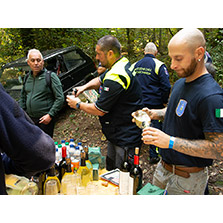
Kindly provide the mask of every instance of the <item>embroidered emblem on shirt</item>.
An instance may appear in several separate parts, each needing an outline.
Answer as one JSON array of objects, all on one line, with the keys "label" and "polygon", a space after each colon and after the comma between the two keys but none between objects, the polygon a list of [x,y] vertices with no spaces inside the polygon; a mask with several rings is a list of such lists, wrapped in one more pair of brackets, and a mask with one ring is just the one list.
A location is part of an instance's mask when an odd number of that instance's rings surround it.
[{"label": "embroidered emblem on shirt", "polygon": [[104,91],[108,91],[107,92],[109,91],[109,87],[104,87]]},{"label": "embroidered emblem on shirt", "polygon": [[181,98],[176,109],[176,112],[177,116],[181,117],[184,113],[187,103],[188,102],[182,99]]},{"label": "embroidered emblem on shirt", "polygon": [[218,118],[223,118],[223,108],[219,108],[221,109],[216,109],[215,114],[217,119]]},{"label": "embroidered emblem on shirt", "polygon": [[164,71],[167,76],[169,75],[168,71],[167,71],[166,67],[164,67]]}]

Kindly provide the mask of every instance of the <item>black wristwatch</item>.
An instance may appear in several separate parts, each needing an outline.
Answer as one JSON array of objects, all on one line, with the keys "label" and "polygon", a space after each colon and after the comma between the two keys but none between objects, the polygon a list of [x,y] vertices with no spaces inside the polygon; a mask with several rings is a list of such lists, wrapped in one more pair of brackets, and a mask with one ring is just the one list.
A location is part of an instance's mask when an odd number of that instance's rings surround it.
[{"label": "black wristwatch", "polygon": [[80,108],[81,101],[77,103],[76,106],[77,109],[81,109]]}]

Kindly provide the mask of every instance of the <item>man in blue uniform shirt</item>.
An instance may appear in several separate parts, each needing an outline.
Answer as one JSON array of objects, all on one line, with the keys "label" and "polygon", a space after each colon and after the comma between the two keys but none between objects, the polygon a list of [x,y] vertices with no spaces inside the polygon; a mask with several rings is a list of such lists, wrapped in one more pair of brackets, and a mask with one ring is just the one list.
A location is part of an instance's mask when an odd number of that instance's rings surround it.
[{"label": "man in blue uniform shirt", "polygon": [[101,85],[101,93],[99,99],[94,103],[82,103],[78,97],[74,98],[68,96],[67,101],[69,106],[76,109],[80,109],[90,114],[98,115],[102,126],[102,130],[108,140],[108,144],[106,162],[106,169],[110,170],[121,167],[124,159],[124,154],[127,149],[130,157],[133,157],[135,147],[141,147],[142,142],[141,139],[141,130],[132,122],[131,113],[143,107],[141,88],[137,80],[129,70],[130,64],[127,58],[121,56],[121,46],[118,40],[114,37],[109,35],[101,38],[96,45],[96,59],[100,61],[102,66],[107,68],[107,71],[103,73],[100,77],[97,77],[81,87],[77,87],[77,96],[84,91],[90,89],[98,89]]},{"label": "man in blue uniform shirt", "polygon": [[203,194],[207,183],[208,178],[207,167],[212,164],[213,159],[221,159],[223,156],[223,91],[207,71],[204,64],[205,44],[205,40],[203,34],[197,29],[183,29],[176,34],[170,41],[168,46],[169,54],[171,61],[171,68],[176,71],[180,78],[174,85],[167,109],[159,110],[153,110],[145,109],[150,117],[154,119],[164,118],[164,122],[163,131],[151,127],[147,128],[143,131],[143,140],[145,144],[152,144],[161,148],[160,152],[162,159],[158,165],[154,174],[153,183],[158,187],[166,189],[169,194]]},{"label": "man in blue uniform shirt", "polygon": [[[169,74],[166,67],[164,63],[155,58],[158,52],[157,48],[155,44],[149,41],[146,46],[144,51],[145,55],[144,58],[137,62],[134,66],[133,75],[135,75],[139,81],[142,89],[143,99],[144,106],[150,109],[163,109],[166,105],[168,101],[169,96],[171,87],[169,80]],[[156,164],[159,160],[158,154],[156,150],[156,146],[150,145],[149,153],[150,159],[150,164]],[[152,126],[161,130],[162,128],[162,122],[159,120],[152,120]]]}]

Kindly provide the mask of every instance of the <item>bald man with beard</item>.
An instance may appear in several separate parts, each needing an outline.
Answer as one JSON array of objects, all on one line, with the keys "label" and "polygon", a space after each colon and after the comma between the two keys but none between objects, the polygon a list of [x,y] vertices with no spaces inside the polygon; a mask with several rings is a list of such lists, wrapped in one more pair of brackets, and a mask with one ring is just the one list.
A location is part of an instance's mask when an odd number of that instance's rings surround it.
[{"label": "bald man with beard", "polygon": [[221,159],[223,156],[223,90],[206,70],[204,62],[205,46],[205,40],[201,31],[197,29],[182,29],[171,39],[168,45],[168,49],[171,60],[171,67],[177,74],[181,78],[173,85],[172,93],[167,108],[160,110],[154,110],[144,109],[152,119],[164,119],[163,131],[151,127],[144,129],[142,138],[145,144],[151,144],[160,148],[161,160],[158,164],[153,177],[153,184],[161,188],[166,189],[168,194],[188,195],[193,194],[199,195],[204,194],[208,179],[207,167],[212,165],[213,159]]}]

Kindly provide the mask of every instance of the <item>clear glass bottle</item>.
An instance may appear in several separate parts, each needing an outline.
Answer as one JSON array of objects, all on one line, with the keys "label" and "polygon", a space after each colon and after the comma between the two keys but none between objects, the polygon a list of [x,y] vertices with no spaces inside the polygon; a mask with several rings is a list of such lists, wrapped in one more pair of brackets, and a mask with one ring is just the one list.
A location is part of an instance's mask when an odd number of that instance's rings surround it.
[{"label": "clear glass bottle", "polygon": [[81,153],[81,161],[79,169],[77,170],[77,174],[80,175],[81,181],[81,185],[82,187],[86,187],[91,180],[91,177],[90,170],[87,168],[85,158],[85,153],[83,150]]},{"label": "clear glass bottle", "polygon": [[55,165],[53,165],[50,169],[47,175],[46,182],[45,180],[44,187],[44,194],[47,195],[57,195],[59,193],[60,189],[60,182],[58,178],[55,173]]},{"label": "clear glass bottle", "polygon": [[66,161],[67,169],[65,173],[62,178],[61,183],[61,193],[65,195],[77,194],[77,190],[74,179],[74,173],[72,172],[71,165],[71,160],[70,158],[66,158]]},{"label": "clear glass bottle", "polygon": [[131,167],[128,161],[128,148],[126,147],[123,149],[125,150],[124,159],[123,163],[120,169],[119,182],[119,194],[122,195],[128,195],[129,191],[129,183],[130,169]]}]

